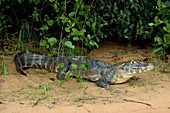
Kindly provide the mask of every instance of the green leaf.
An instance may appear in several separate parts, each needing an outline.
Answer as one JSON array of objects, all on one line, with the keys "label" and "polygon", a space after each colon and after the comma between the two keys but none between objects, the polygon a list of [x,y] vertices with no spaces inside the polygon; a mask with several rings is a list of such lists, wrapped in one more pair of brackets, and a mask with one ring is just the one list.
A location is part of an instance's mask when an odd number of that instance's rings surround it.
[{"label": "green leaf", "polygon": [[83,15],[86,14],[82,11],[79,11],[78,13],[79,15]]},{"label": "green leaf", "polygon": [[76,13],[75,12],[71,12],[70,14],[69,12],[69,16],[70,18],[73,17]]},{"label": "green leaf", "polygon": [[78,78],[80,75],[79,73],[73,73],[74,76]]},{"label": "green leaf", "polygon": [[86,24],[90,27],[91,27],[91,23],[88,21],[86,21]]},{"label": "green leaf", "polygon": [[125,38],[129,40],[130,40],[130,37],[125,35]]},{"label": "green leaf", "polygon": [[23,0],[18,0],[19,3],[23,2],[21,1]]},{"label": "green leaf", "polygon": [[70,32],[70,31],[69,27],[66,27],[65,30],[66,32]]},{"label": "green leaf", "polygon": [[70,78],[73,74],[73,72],[72,74],[69,70],[65,75],[66,78]]},{"label": "green leaf", "polygon": [[46,56],[51,57],[53,56],[53,54],[49,54]]},{"label": "green leaf", "polygon": [[40,46],[44,46],[42,47],[46,46],[47,43],[46,40],[40,40]]},{"label": "green leaf", "polygon": [[91,39],[91,37],[89,33],[87,36],[87,37],[90,41]]},{"label": "green leaf", "polygon": [[65,17],[59,17],[61,18],[63,23],[64,23],[68,22],[69,18]]},{"label": "green leaf", "polygon": [[48,30],[50,28],[45,24],[39,29],[43,31],[45,30]]},{"label": "green leaf", "polygon": [[170,38],[168,39],[167,40],[166,44],[169,45],[170,43]]},{"label": "green leaf", "polygon": [[35,32],[36,31],[40,30],[38,28],[34,28]]},{"label": "green leaf", "polygon": [[84,64],[80,64],[79,67],[79,69],[87,70],[86,66]]},{"label": "green leaf", "polygon": [[167,28],[169,27],[163,27],[163,30],[169,33],[170,33],[170,29]]},{"label": "green leaf", "polygon": [[75,28],[72,28],[73,33],[71,34],[74,35],[78,35],[79,31]]},{"label": "green leaf", "polygon": [[120,15],[123,16],[123,10],[120,10]]},{"label": "green leaf", "polygon": [[47,24],[50,26],[53,26],[54,22],[53,20],[47,20]]},{"label": "green leaf", "polygon": [[57,43],[57,39],[54,37],[52,37],[48,39],[48,41],[50,44],[51,45],[55,45],[53,44]]},{"label": "green leaf", "polygon": [[73,37],[73,40],[76,41],[81,40],[77,37]]},{"label": "green leaf", "polygon": [[64,63],[60,63],[60,66],[61,68],[64,67]]},{"label": "green leaf", "polygon": [[42,32],[40,32],[40,36],[42,36]]},{"label": "green leaf", "polygon": [[75,23],[72,23],[71,27],[74,27],[75,25]]},{"label": "green leaf", "polygon": [[57,48],[52,48],[51,52],[54,54],[55,53],[57,53]]},{"label": "green leaf", "polygon": [[34,16],[35,21],[38,22],[39,20],[39,13],[37,12],[35,12],[33,16]]},{"label": "green leaf", "polygon": [[77,64],[71,64],[71,68],[74,69],[78,69],[78,68]]},{"label": "green leaf", "polygon": [[143,34],[143,28],[145,27],[142,26],[138,28],[137,31],[138,34],[141,35]]},{"label": "green leaf", "polygon": [[124,33],[127,33],[128,29],[128,28],[124,30]]},{"label": "green leaf", "polygon": [[12,27],[12,25],[8,25],[8,27]]},{"label": "green leaf", "polygon": [[161,8],[162,4],[161,0],[158,0],[157,3],[158,7]]},{"label": "green leaf", "polygon": [[154,20],[156,24],[157,23],[159,22],[158,16],[155,16]]},{"label": "green leaf", "polygon": [[49,0],[50,2],[54,2],[56,0]]},{"label": "green leaf", "polygon": [[84,63],[84,65],[90,65],[90,62],[86,62],[88,63]]},{"label": "green leaf", "polygon": [[84,8],[84,4],[81,4],[80,7],[81,10],[85,9]]},{"label": "green leaf", "polygon": [[6,8],[9,9],[10,7],[10,5],[6,5]]},{"label": "green leaf", "polygon": [[95,21],[91,18],[88,20],[91,22]]},{"label": "green leaf", "polygon": [[66,80],[61,80],[63,81],[59,80],[55,82],[57,83],[61,86]]},{"label": "green leaf", "polygon": [[3,16],[0,16],[0,19],[4,19],[5,17],[5,15],[1,15]]},{"label": "green leaf", "polygon": [[95,44],[97,48],[99,47],[97,43],[95,41],[91,40],[90,43],[90,45],[94,46]]},{"label": "green leaf", "polygon": [[73,46],[71,41],[66,41],[65,44],[67,47],[74,49],[75,48],[74,44]]},{"label": "green leaf", "polygon": [[161,21],[164,23],[168,24],[168,20],[165,18]]},{"label": "green leaf", "polygon": [[97,22],[93,22],[92,25],[92,29],[95,29],[96,23]]},{"label": "green leaf", "polygon": [[78,35],[85,35],[83,34],[87,31],[84,29],[82,29],[79,33]]},{"label": "green leaf", "polygon": [[155,41],[158,42],[158,46],[159,45],[163,44],[163,42],[161,38],[159,37],[155,37]]},{"label": "green leaf", "polygon": [[48,43],[46,46],[47,49],[50,47]]},{"label": "green leaf", "polygon": [[149,27],[150,26],[156,25],[153,23],[148,23]]}]

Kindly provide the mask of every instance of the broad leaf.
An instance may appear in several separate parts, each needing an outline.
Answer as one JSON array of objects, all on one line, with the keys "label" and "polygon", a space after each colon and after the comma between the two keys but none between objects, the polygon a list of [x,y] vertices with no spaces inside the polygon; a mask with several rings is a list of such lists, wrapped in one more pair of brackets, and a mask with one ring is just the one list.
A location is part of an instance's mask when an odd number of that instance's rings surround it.
[{"label": "broad leaf", "polygon": [[52,37],[48,39],[48,41],[50,44],[51,45],[55,45],[53,44],[57,43],[57,39],[53,37]]},{"label": "broad leaf", "polygon": [[50,29],[49,28],[45,23],[40,29],[43,31],[46,30]]},{"label": "broad leaf", "polygon": [[74,44],[73,46],[71,41],[66,41],[65,44],[67,47],[74,49],[75,48]]},{"label": "broad leaf", "polygon": [[53,26],[54,22],[53,20],[47,20],[47,24],[50,26]]},{"label": "broad leaf", "polygon": [[71,64],[71,68],[74,69],[78,69],[78,68],[77,64]]},{"label": "broad leaf", "polygon": [[46,40],[40,40],[40,46],[44,46],[42,47],[46,46],[47,43]]},{"label": "broad leaf", "polygon": [[71,12],[69,15],[69,17],[73,17],[76,13],[75,12]]}]

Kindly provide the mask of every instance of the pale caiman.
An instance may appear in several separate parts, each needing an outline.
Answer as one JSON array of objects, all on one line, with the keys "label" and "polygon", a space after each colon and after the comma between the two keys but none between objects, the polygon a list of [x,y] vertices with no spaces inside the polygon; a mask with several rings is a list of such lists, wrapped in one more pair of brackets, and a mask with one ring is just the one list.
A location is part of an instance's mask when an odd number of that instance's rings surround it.
[{"label": "pale caiman", "polygon": [[[123,83],[133,77],[137,74],[150,70],[154,68],[154,64],[143,64],[136,60],[125,62],[114,65],[110,65],[104,62],[90,57],[84,56],[60,56],[54,55],[50,57],[49,58],[47,53],[43,53],[28,51],[26,50],[15,55],[14,59],[15,65],[16,63],[16,68],[18,72],[24,75],[28,75],[22,70],[25,68],[33,67],[46,69],[52,72],[56,72],[57,74],[57,79],[62,80],[66,79],[65,78],[65,74],[69,71],[73,73],[79,73],[82,77],[84,79],[91,80],[89,81],[94,81],[98,86],[103,87],[107,87],[107,85],[112,84]],[[78,64],[76,65],[83,64],[87,64],[85,69],[73,69],[71,68],[71,64]],[[61,63],[65,65],[60,65]]]}]

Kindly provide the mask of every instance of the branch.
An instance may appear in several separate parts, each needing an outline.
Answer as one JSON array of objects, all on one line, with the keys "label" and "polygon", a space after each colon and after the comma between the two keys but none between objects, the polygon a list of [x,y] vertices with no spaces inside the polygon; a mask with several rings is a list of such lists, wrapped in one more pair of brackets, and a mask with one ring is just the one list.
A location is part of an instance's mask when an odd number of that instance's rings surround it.
[{"label": "branch", "polygon": [[[93,0],[87,12],[84,22],[82,29],[84,29],[87,17],[89,13],[90,9],[92,6],[94,2],[94,0]],[[82,38],[82,43],[81,56],[83,55],[83,46],[84,40]],[[84,38],[84,35],[83,36]]]},{"label": "branch", "polygon": [[151,106],[151,104],[143,102],[131,100],[123,99],[124,101],[137,103],[143,104],[149,106]]}]

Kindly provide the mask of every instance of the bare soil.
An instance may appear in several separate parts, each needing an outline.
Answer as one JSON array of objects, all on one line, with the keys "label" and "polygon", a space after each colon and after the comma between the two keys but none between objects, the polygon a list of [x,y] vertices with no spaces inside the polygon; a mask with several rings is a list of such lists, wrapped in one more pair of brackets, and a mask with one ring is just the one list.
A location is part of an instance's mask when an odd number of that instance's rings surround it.
[{"label": "bare soil", "polygon": [[[134,79],[122,84],[115,85],[111,85],[110,89],[108,89],[97,87],[95,83],[86,81],[82,83],[78,82],[75,78],[71,78],[65,82],[62,86],[58,85],[48,78],[55,78],[56,73],[50,73],[44,70],[30,69],[26,70],[29,75],[30,76],[26,77],[18,73],[16,70],[12,55],[10,56],[0,56],[0,61],[1,63],[3,58],[8,69],[8,75],[0,75],[0,113],[54,113],[94,113],[170,113],[170,73],[163,73],[156,71],[150,71],[137,75],[138,79],[136,80]],[[148,45],[142,49],[137,46],[126,47],[122,44],[110,42],[105,42],[101,43],[99,48],[92,51],[88,56],[101,60],[112,65],[116,63],[133,60],[137,59],[142,61],[147,57],[153,57],[156,55],[152,53],[153,47]]]}]

